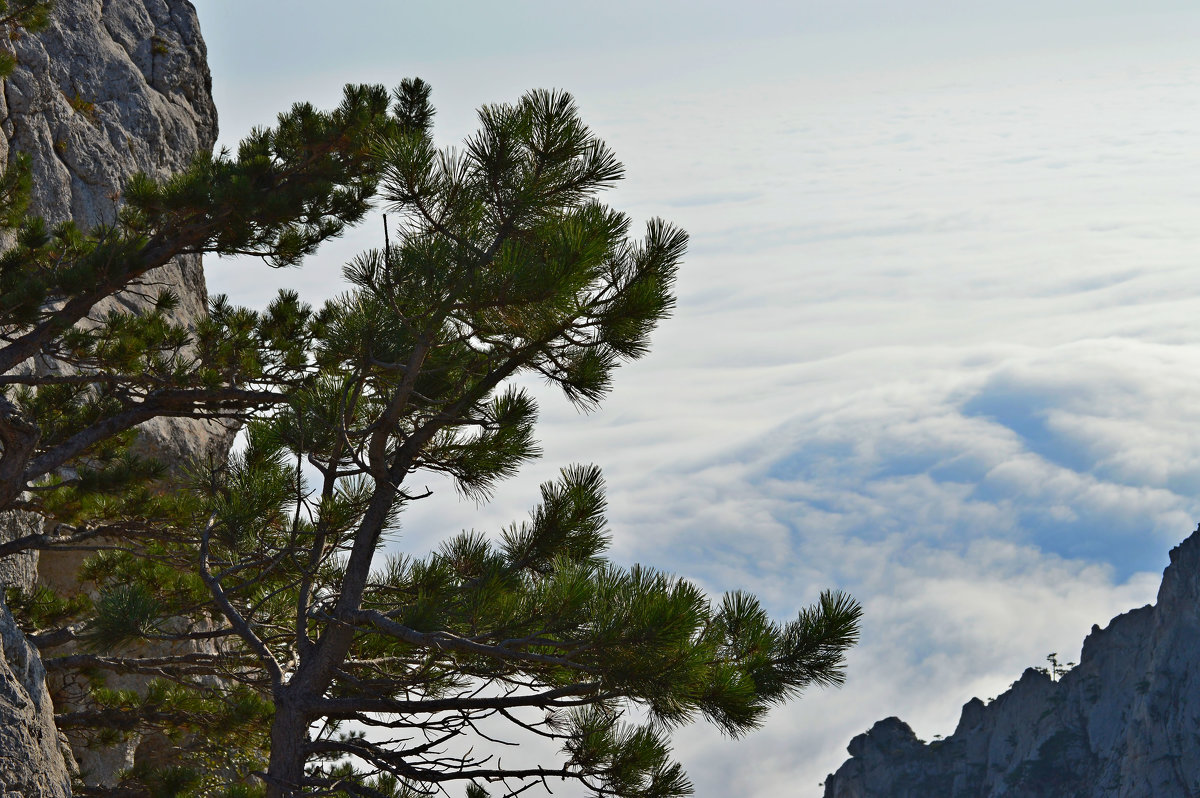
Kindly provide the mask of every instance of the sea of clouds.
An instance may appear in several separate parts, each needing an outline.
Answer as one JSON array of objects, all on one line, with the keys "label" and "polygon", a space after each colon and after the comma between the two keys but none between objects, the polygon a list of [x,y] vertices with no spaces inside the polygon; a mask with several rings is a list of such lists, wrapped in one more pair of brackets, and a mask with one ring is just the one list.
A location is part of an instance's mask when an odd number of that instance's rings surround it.
[{"label": "sea of clouds", "polygon": [[[696,581],[713,593],[748,588],[782,619],[829,587],[849,590],[866,606],[862,643],[851,653],[846,688],[815,693],[774,712],[765,728],[736,743],[696,726],[678,733],[678,750],[701,795],[819,796],[818,782],[842,762],[849,739],[890,714],[907,719],[922,737],[950,733],[967,698],[993,696],[1051,652],[1073,661],[1090,626],[1153,599],[1168,550],[1200,522],[1200,157],[1200,63],[1187,36],[1197,20],[1188,14],[1103,19],[1064,17],[1022,30],[1017,19],[856,28],[847,18],[824,33],[740,29],[725,40],[696,28],[677,47],[637,41],[599,68],[595,46],[540,59],[536,46],[503,56],[482,39],[469,51],[392,58],[381,75],[326,66],[238,82],[222,39],[239,34],[201,3],[227,142],[262,112],[304,97],[332,103],[340,83],[420,74],[433,82],[447,144],[470,131],[468,108],[539,85],[566,86],[578,94],[586,118],[626,162],[630,178],[611,200],[639,221],[663,215],[693,234],[676,315],[657,333],[652,355],[620,371],[604,409],[584,417],[539,385],[545,455],[481,508],[444,490],[409,513],[395,547],[421,553],[460,528],[492,530],[523,515],[559,466],[581,461],[602,464],[608,477],[614,557],[622,563],[646,562]],[[379,230],[368,226],[286,279],[316,301],[337,291],[337,266],[358,247],[378,245]],[[208,265],[210,286],[250,305],[264,302],[282,275],[215,260]]]}]

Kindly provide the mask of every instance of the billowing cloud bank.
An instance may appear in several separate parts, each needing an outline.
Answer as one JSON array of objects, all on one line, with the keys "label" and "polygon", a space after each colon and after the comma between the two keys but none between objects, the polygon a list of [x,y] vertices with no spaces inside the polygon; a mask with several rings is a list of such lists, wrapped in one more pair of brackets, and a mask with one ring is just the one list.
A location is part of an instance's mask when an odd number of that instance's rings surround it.
[{"label": "billowing cloud bank", "polygon": [[[1089,626],[1152,599],[1168,550],[1200,521],[1200,191],[1200,72],[1189,9],[1145,16],[1070,11],[1022,23],[1023,6],[1004,7],[1005,21],[916,15],[862,33],[847,16],[835,30],[809,34],[789,13],[762,3],[763,31],[688,21],[686,42],[636,40],[613,58],[578,19],[542,18],[558,31],[553,59],[538,54],[535,38],[502,54],[490,31],[467,50],[355,70],[360,30],[323,18],[315,22],[335,59],[322,61],[306,47],[302,72],[261,75],[266,95],[214,69],[226,129],[235,133],[267,109],[363,78],[393,82],[414,72],[432,81],[448,143],[468,132],[467,108],[537,85],[568,87],[580,97],[586,117],[626,162],[630,178],[611,201],[639,219],[663,214],[694,234],[676,316],[657,334],[652,355],[618,374],[615,393],[600,413],[582,419],[555,397],[541,396],[546,456],[482,508],[433,498],[408,515],[398,547],[421,552],[458,528],[495,529],[522,514],[558,466],[581,460],[600,463],[609,477],[614,554],[696,579],[712,592],[748,588],[784,617],[828,587],[847,588],[867,606],[866,626],[844,690],[818,693],[773,714],[766,728],[737,744],[693,728],[680,733],[679,750],[702,797],[819,795],[818,781],[843,760],[846,742],[881,717],[900,714],[923,736],[949,732],[967,698],[992,696],[1051,651],[1072,660]],[[289,278],[315,300],[334,291],[340,255],[379,242],[377,224]],[[264,301],[279,275],[214,262],[210,284],[246,302]],[[394,30],[437,30],[410,18]],[[224,25],[207,38],[240,35]]]}]

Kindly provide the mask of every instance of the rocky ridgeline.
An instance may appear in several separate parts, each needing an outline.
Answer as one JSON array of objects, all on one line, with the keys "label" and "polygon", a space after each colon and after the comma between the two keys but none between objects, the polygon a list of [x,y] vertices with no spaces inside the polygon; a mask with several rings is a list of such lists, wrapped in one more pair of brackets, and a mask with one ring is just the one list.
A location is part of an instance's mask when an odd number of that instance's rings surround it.
[{"label": "rocky ridgeline", "polygon": [[825,783],[824,798],[1102,798],[1191,798],[1200,795],[1200,529],[1171,552],[1156,603],[1115,617],[1104,630],[1095,625],[1085,641],[1079,664],[1055,681],[1043,670],[1030,669],[1006,692],[987,705],[975,698],[965,705],[956,731],[946,739],[924,744],[901,719],[887,718],[850,742],[850,758]]},{"label": "rocky ridgeline", "polygon": [[[19,66],[0,88],[0,167],[17,151],[31,156],[34,182],[34,212],[54,222],[71,219],[84,228],[114,221],[124,182],[138,170],[160,179],[186,166],[195,152],[212,149],[217,130],[205,49],[193,4],[179,0],[57,0],[49,29],[2,44],[15,49]],[[101,783],[134,760],[137,741],[109,751],[91,751],[75,745],[75,757],[53,725],[53,709],[41,661],[3,606],[0,589],[0,798],[57,798],[70,795],[70,769],[77,757],[90,783]],[[169,463],[224,446],[229,437],[223,428],[183,421],[147,425],[142,431],[142,446]],[[24,555],[0,560],[0,587],[30,588],[36,579],[59,588],[73,584],[78,557]],[[181,300],[175,320],[185,322],[203,312],[207,299],[200,259],[190,256],[162,268],[151,279],[174,290]],[[0,541],[27,534],[42,524],[35,515],[0,514]],[[130,295],[117,300],[125,307],[137,307],[140,300]]]}]

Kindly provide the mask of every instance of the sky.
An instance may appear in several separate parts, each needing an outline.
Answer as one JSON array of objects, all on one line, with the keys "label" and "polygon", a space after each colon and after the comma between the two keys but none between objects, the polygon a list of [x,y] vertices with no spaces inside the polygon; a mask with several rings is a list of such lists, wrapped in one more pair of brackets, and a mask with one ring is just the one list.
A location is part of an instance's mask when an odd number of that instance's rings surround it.
[{"label": "sky", "polygon": [[[607,476],[614,559],[651,564],[695,581],[713,594],[746,588],[783,620],[828,588],[848,590],[866,607],[862,641],[850,654],[846,687],[812,693],[773,712],[765,727],[736,742],[698,726],[678,731],[676,751],[703,798],[732,794],[809,798],[844,760],[849,740],[886,716],[902,717],[925,739],[952,732],[964,702],[996,695],[1052,651],[1073,662],[1091,625],[1153,600],[1168,553],[1200,521],[1200,50],[1200,12],[1183,0],[1014,0],[1008,3],[938,0],[552,3],[198,1],[225,147],[300,99],[331,108],[345,82],[393,84],[415,75],[433,84],[438,143],[454,146],[473,131],[477,106],[514,100],[530,88],[561,88],[575,95],[583,118],[626,164],[627,179],[603,199],[636,221],[662,216],[691,233],[675,315],[655,333],[651,355],[620,370],[603,409],[585,416],[540,387],[542,457],[479,507],[442,486],[405,518],[395,549],[422,554],[459,529],[495,530],[529,511],[538,485],[572,462],[597,462]],[[316,303],[341,291],[340,265],[383,237],[377,216],[294,270],[276,272],[252,262],[209,259],[209,290],[260,307],[284,284]]]}]

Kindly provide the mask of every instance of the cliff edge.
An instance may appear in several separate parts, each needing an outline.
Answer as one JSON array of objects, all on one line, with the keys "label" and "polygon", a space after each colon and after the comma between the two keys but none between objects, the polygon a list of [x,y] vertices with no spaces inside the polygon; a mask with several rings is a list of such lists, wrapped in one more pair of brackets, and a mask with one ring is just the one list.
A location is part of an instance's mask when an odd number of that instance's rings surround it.
[{"label": "cliff edge", "polygon": [[1028,669],[1010,689],[988,704],[974,698],[964,706],[956,731],[945,739],[925,745],[901,719],[886,718],[849,743],[850,759],[825,781],[824,798],[991,798],[998,795],[1025,798],[1190,798],[1200,794],[1200,533],[1199,529],[1172,551],[1155,603],[1115,617],[1104,630],[1094,625],[1084,644],[1079,664],[1056,680],[1043,670]]}]

